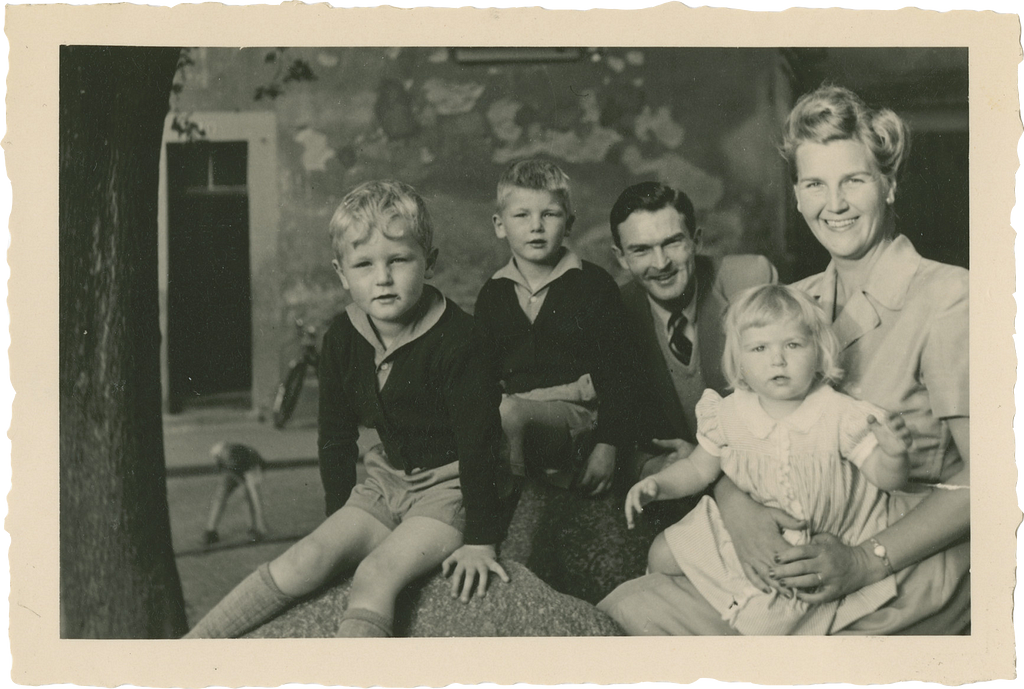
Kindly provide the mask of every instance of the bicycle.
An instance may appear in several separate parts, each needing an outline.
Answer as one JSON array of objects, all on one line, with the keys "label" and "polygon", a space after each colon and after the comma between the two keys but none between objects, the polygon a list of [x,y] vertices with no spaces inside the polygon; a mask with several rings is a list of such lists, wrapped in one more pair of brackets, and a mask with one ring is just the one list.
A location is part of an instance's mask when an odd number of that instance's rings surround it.
[{"label": "bicycle", "polygon": [[275,428],[283,428],[294,412],[305,381],[308,369],[312,367],[314,372],[318,372],[320,355],[317,349],[316,327],[305,325],[302,319],[296,319],[295,324],[302,342],[302,352],[299,357],[291,360],[288,365],[286,374],[279,385],[273,404],[273,421]]}]

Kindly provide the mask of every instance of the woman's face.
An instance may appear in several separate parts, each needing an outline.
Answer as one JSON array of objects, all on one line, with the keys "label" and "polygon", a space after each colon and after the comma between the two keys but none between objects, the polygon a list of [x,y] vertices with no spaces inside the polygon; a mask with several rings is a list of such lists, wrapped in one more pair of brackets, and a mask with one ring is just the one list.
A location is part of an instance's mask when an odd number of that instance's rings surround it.
[{"label": "woman's face", "polygon": [[799,145],[795,153],[797,180],[794,186],[798,209],[818,241],[837,259],[860,260],[879,246],[888,234],[889,206],[894,200],[895,184],[880,174],[868,146],[855,139],[831,141],[823,144],[808,142]]}]

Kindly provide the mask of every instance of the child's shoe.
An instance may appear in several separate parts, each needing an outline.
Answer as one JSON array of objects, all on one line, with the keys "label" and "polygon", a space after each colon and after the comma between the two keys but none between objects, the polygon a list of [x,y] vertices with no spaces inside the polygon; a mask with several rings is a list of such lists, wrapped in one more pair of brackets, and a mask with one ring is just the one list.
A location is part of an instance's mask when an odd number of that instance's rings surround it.
[{"label": "child's shoe", "polygon": [[202,540],[204,545],[209,546],[215,544],[219,541],[219,533],[215,530],[205,530],[203,534]]},{"label": "child's shoe", "polygon": [[260,530],[254,529],[250,529],[248,534],[250,542],[256,543],[265,540],[266,534]]}]

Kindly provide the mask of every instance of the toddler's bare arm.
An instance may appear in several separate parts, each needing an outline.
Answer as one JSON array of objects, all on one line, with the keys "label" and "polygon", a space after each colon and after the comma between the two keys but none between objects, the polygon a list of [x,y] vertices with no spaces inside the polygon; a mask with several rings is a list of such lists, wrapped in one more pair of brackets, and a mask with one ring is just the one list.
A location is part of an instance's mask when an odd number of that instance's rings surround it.
[{"label": "toddler's bare arm", "polygon": [[910,435],[900,415],[888,413],[882,420],[872,416],[867,417],[869,426],[879,443],[860,466],[861,470],[870,481],[883,490],[899,490],[906,484],[909,474],[909,463],[907,452],[910,442]]}]

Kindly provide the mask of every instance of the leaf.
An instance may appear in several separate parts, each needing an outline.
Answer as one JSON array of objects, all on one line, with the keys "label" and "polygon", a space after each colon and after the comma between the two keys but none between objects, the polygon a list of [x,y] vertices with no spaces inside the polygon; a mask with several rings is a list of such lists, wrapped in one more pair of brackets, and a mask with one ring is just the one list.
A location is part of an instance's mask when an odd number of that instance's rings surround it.
[{"label": "leaf", "polygon": [[301,59],[296,59],[290,66],[286,75],[283,80],[285,83],[290,82],[315,81],[316,77],[309,63]]}]

